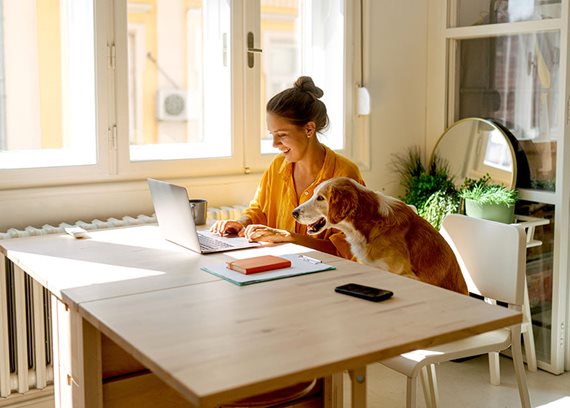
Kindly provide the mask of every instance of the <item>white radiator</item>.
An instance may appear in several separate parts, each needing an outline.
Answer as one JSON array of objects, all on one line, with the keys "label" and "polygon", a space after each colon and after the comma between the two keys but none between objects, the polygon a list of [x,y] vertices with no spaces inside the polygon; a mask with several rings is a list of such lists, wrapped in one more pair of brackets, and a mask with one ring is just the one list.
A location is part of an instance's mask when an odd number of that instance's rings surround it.
[{"label": "white radiator", "polygon": [[[57,227],[47,224],[39,228],[29,226],[21,230],[15,228],[11,228],[4,232],[0,232],[0,239],[18,238],[23,237],[44,235],[56,233],[65,233],[64,229],[73,225],[81,227],[87,230],[93,230],[143,224],[156,222],[155,215],[149,216],[141,214],[135,218],[130,216],[125,216],[120,219],[114,218],[110,218],[105,221],[95,219],[88,223],[83,221],[78,221],[73,224],[61,223]],[[208,222],[227,219],[239,219],[243,211],[248,206],[242,205],[235,205],[233,206],[224,206],[217,208],[208,208],[207,215]]]},{"label": "white radiator", "polygon": [[[110,218],[105,221],[95,219],[88,223],[83,221],[78,221],[73,225],[81,227],[87,230],[93,230],[143,224],[156,222],[155,216],[140,215],[135,218],[128,216],[123,217],[122,219]],[[31,236],[35,236],[59,233],[65,233],[64,228],[72,226],[71,224],[61,223],[58,227],[47,224],[39,228],[29,226],[21,230],[14,228],[8,229],[6,232],[0,233],[0,239],[17,238]]]},{"label": "white radiator", "polygon": [[14,393],[24,393],[32,389],[43,389],[53,381],[51,337],[50,300],[50,295],[43,287],[34,281],[19,268],[7,260],[0,265],[0,397],[7,397]]},{"label": "white radiator", "polygon": [[[49,292],[24,273],[21,269],[6,259],[0,266],[0,399],[18,394],[22,394],[34,389],[42,389],[53,382],[51,307],[51,301]],[[126,216],[121,219],[111,218],[105,221],[95,219],[90,222],[77,221],[74,225],[88,230],[94,230],[157,222],[155,216],[140,215],[135,218]],[[5,239],[61,233],[72,224],[63,223],[58,226],[46,225],[40,228],[28,227],[21,230],[12,228],[0,234],[0,240]],[[230,206],[208,209],[208,220],[238,219],[246,206]]]}]

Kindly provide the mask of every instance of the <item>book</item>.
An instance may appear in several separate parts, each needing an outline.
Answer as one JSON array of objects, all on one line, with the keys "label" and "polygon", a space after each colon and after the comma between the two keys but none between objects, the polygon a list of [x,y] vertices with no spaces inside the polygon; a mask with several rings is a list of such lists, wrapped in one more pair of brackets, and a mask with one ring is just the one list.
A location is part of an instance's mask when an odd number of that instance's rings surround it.
[{"label": "book", "polygon": [[241,259],[233,261],[226,262],[227,268],[247,275],[262,272],[278,269],[287,268],[291,267],[291,260],[271,255],[263,255],[254,257]]}]

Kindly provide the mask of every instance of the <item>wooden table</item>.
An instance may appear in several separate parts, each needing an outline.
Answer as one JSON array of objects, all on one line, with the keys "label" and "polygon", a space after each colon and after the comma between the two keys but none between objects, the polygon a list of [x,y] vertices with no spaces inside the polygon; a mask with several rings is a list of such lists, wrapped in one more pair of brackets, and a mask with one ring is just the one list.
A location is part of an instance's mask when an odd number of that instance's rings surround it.
[{"label": "wooden table", "polygon": [[[112,385],[102,383],[105,355],[105,337],[150,370],[158,382],[165,384],[194,406],[208,407],[315,378],[338,379],[343,370],[351,372],[353,406],[365,406],[366,365],[401,353],[458,339],[521,322],[521,314],[442,289],[311,250],[307,254],[335,266],[336,270],[240,287],[199,269],[215,260],[269,253],[278,254],[308,251],[301,246],[286,245],[202,256],[162,240],[155,225],[91,232],[91,239],[79,240],[63,235],[0,241],[3,255],[51,291],[57,299],[54,316],[54,352],[59,360],[56,376],[56,400],[60,406],[102,406]],[[380,303],[374,303],[334,293],[334,288],[349,281],[393,290],[394,298]],[[329,381],[327,392],[341,386]],[[339,406],[342,402],[332,399],[330,404]]]}]

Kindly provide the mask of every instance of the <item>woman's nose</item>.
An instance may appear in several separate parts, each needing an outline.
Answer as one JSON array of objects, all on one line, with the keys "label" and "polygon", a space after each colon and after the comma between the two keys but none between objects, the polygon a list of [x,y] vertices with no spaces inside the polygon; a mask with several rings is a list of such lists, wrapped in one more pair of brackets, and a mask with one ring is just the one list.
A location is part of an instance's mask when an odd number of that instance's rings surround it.
[{"label": "woman's nose", "polygon": [[272,141],[273,139],[272,147],[276,148],[277,147],[281,144],[278,137],[273,135],[272,136]]}]

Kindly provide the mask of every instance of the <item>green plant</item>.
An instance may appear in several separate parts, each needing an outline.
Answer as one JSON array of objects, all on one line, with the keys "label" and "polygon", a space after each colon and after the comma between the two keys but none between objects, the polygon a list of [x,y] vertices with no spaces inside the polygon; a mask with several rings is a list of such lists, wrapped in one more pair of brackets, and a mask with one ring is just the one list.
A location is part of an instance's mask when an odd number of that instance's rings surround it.
[{"label": "green plant", "polygon": [[441,224],[446,216],[451,213],[458,213],[460,209],[460,199],[458,194],[450,194],[449,192],[437,191],[431,195],[421,210],[418,210],[418,214],[424,218],[438,230],[441,228]]},{"label": "green plant", "polygon": [[441,222],[445,216],[451,212],[458,212],[460,201],[446,162],[438,157],[434,158],[427,168],[423,163],[420,149],[412,146],[404,155],[394,155],[391,163],[392,167],[400,176],[400,183],[405,189],[404,195],[400,197],[405,203],[413,205],[417,208],[418,214],[430,222],[436,229],[440,228]]},{"label": "green plant", "polygon": [[465,200],[472,200],[483,205],[503,205],[507,207],[513,206],[516,202],[518,198],[518,194],[516,190],[504,186],[499,184],[492,183],[489,175],[487,174],[479,179],[466,179],[459,191],[459,196]]}]

